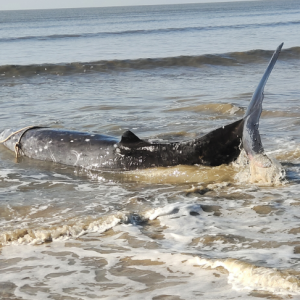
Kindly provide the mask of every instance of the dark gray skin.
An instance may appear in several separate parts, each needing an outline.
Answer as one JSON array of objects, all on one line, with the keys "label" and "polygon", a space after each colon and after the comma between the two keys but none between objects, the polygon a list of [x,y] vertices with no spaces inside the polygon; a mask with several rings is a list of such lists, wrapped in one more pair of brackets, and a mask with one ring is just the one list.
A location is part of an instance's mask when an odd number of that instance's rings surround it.
[{"label": "dark gray skin", "polygon": [[[130,131],[126,131],[120,139],[114,137],[96,134],[47,128],[34,128],[18,133],[3,143],[8,148],[13,151],[16,143],[20,140],[20,154],[31,158],[86,168],[94,170],[117,169],[124,170],[143,169],[147,168],[173,166],[181,164],[188,165],[200,164],[198,165],[217,166],[223,164],[227,164],[236,160],[243,147],[250,158],[264,152],[258,130],[258,123],[262,109],[263,91],[267,80],[276,62],[283,44],[281,44],[274,53],[268,66],[254,94],[244,117],[236,122],[214,130],[202,137],[187,142],[162,144],[149,142],[140,139]],[[1,139],[5,139],[12,131],[3,131]]]},{"label": "dark gray skin", "polygon": [[[156,144],[141,140],[130,131],[126,131],[120,140],[109,136],[72,131],[68,131],[46,128],[41,128],[31,129],[25,132],[21,139],[21,155],[36,159],[51,161],[63,164],[83,167],[95,170],[106,169],[120,169],[124,170],[141,169],[162,166],[172,166],[180,164],[184,164],[188,165],[199,164],[214,166],[230,162],[237,158],[240,152],[239,146],[242,135],[243,125],[242,127],[243,119],[234,123],[213,131],[205,136],[195,140],[182,143]],[[15,144],[18,140],[21,132],[3,144],[13,151]]]}]

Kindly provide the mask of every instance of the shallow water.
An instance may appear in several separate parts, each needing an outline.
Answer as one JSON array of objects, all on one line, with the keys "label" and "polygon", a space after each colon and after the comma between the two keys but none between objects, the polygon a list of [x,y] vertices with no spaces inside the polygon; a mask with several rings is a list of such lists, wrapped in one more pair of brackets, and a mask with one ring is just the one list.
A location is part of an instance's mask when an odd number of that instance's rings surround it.
[{"label": "shallow water", "polygon": [[2,27],[0,34],[1,55],[0,60],[0,101],[1,105],[0,128],[22,128],[29,125],[39,125],[119,136],[129,128],[141,138],[164,142],[194,139],[212,130],[241,118],[274,50],[283,41],[285,45],[266,86],[260,126],[262,141],[267,154],[280,162],[286,173],[286,179],[276,186],[250,182],[249,166],[227,165],[212,168],[200,166],[181,166],[124,172],[96,172],[22,157],[16,160],[12,152],[0,145],[0,252],[0,296],[5,299],[114,299],[118,298],[145,299],[235,299],[239,298],[298,299],[300,291],[299,257],[300,249],[299,194],[300,170],[299,99],[300,44],[298,40],[300,7],[296,2],[265,1],[218,4],[40,11],[0,12]]}]

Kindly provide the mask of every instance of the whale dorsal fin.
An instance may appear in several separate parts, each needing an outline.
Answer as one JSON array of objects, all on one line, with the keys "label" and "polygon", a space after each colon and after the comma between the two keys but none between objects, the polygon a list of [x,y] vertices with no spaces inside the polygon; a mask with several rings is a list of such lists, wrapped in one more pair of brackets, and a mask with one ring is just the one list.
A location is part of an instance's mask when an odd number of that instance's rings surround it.
[{"label": "whale dorsal fin", "polygon": [[121,143],[138,143],[142,141],[141,139],[137,137],[134,133],[128,130],[129,131],[124,132],[121,138]]},{"label": "whale dorsal fin", "polygon": [[142,147],[151,145],[152,144],[146,141],[142,140],[138,137],[132,132],[128,130],[129,131],[124,132],[121,138],[120,144],[125,144],[125,146],[130,147]]}]

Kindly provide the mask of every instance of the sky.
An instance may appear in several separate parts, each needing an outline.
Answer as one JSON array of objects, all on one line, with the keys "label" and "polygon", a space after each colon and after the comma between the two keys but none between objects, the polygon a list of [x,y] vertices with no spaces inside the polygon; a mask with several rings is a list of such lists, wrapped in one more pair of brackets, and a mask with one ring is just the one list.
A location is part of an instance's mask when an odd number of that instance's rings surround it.
[{"label": "sky", "polygon": [[236,0],[49,0],[0,0],[0,10],[41,9],[65,8],[88,7],[97,7],[116,6],[139,5],[150,5],[169,4],[200,3],[219,2],[223,2],[238,1]]}]

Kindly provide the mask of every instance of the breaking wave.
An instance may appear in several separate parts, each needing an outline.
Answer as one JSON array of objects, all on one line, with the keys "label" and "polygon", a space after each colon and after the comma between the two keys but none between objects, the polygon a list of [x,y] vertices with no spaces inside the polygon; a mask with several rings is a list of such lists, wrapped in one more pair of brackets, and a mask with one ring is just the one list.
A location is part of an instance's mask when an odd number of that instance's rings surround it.
[{"label": "breaking wave", "polygon": [[245,289],[249,289],[264,290],[274,293],[287,294],[285,293],[300,294],[300,281],[298,276],[296,276],[287,270],[281,271],[274,268],[261,267],[235,259],[227,258],[229,259],[206,259],[198,258],[198,264],[204,267],[209,267],[213,268],[222,267],[228,272],[228,280],[236,290]]},{"label": "breaking wave", "polygon": [[[183,215],[200,216],[205,210],[205,205],[195,204],[190,204],[174,203],[148,210],[138,215],[122,212],[87,221],[82,220],[72,225],[64,225],[47,229],[38,229],[33,230],[27,229],[19,229],[9,232],[5,232],[0,235],[0,240],[3,245],[14,244],[28,244],[35,245],[53,241],[54,240],[66,240],[70,238],[77,238],[84,234],[91,232],[96,232],[101,233],[121,223],[139,224],[142,222],[152,221],[161,217],[175,215],[173,216]],[[299,272],[288,269],[279,270],[275,268],[255,265],[255,263],[246,262],[239,259],[231,258],[212,258],[200,255],[182,254],[171,253],[174,261],[176,256],[180,256],[182,266],[186,265],[199,266],[204,269],[210,268],[214,269],[221,268],[227,273],[228,282],[236,290],[246,289],[251,290],[260,290],[283,295],[300,293],[300,285]],[[166,252],[162,252],[161,257],[168,255]]]},{"label": "breaking wave", "polygon": [[[105,60],[90,62],[76,62],[70,63],[48,64],[16,65],[4,65],[0,66],[0,78],[22,76],[27,77],[39,75],[68,75],[85,73],[117,71],[136,70],[143,70],[157,68],[195,67],[198,68],[209,65],[214,66],[237,66],[252,63],[264,63],[269,60],[274,50],[250,50],[252,51],[226,53],[222,54],[208,54],[196,56],[185,56],[158,58],[148,58],[121,60]],[[300,59],[300,47],[293,47],[288,49],[283,50],[280,59],[284,61],[290,59]]]},{"label": "breaking wave", "polygon": [[72,224],[67,224],[59,226],[55,226],[48,228],[41,228],[31,229],[27,228],[17,229],[10,231],[3,232],[0,236],[0,242],[2,245],[17,244],[32,244],[30,245],[40,244],[57,240],[65,240],[71,237],[76,238],[88,232],[96,232],[100,233],[104,232],[120,223],[125,223],[129,222],[134,219],[129,214],[125,213],[117,213],[113,215],[104,216],[97,219],[91,220],[78,220]]},{"label": "breaking wave", "polygon": [[113,214],[101,216],[96,219],[87,218],[87,219],[82,218],[57,226],[50,226],[47,228],[37,227],[39,228],[20,228],[0,233],[0,245],[21,244],[28,244],[32,245],[41,244],[58,240],[66,240],[70,238],[77,238],[85,234],[95,232],[102,233],[112,228],[121,223],[128,223],[136,225],[153,220],[161,216],[173,214],[177,212],[181,209],[196,212],[203,210],[200,205],[181,205],[179,202],[174,204],[171,204],[164,207],[153,208],[140,213],[141,214],[126,212],[118,212]]}]

